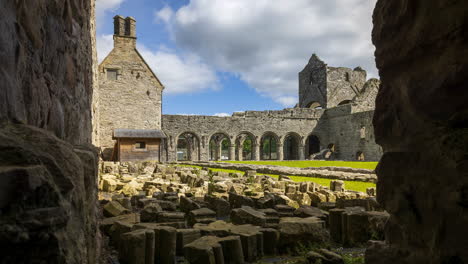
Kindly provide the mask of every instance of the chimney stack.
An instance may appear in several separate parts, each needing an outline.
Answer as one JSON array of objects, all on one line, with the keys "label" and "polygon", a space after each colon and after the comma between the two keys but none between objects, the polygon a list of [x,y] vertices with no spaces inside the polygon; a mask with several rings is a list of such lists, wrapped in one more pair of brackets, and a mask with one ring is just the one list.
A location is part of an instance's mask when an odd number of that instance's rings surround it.
[{"label": "chimney stack", "polygon": [[117,14],[114,18],[114,34],[115,36],[126,37],[136,38],[136,21],[133,17],[129,17],[125,18]]}]

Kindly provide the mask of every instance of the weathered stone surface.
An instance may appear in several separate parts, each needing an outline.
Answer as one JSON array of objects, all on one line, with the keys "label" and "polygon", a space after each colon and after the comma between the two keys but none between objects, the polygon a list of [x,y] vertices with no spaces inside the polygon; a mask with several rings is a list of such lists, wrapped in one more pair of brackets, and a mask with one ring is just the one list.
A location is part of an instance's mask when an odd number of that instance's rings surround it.
[{"label": "weathered stone surface", "polygon": [[280,234],[278,230],[271,228],[263,228],[259,230],[263,235],[263,249],[265,254],[268,255],[273,255],[277,253],[277,247],[279,242],[280,236]]},{"label": "weathered stone surface", "polygon": [[[72,145],[53,136],[49,132],[29,126],[6,123],[2,123],[0,131],[0,187],[0,220],[2,228],[0,242],[6,253],[1,256],[5,263],[26,262],[35,261],[80,263],[94,263],[98,249],[97,210],[96,206],[97,190],[97,164],[96,153],[83,147],[74,149]],[[23,248],[28,248],[32,250],[25,252]],[[79,244],[80,248],[73,246]]]},{"label": "weathered stone surface", "polygon": [[200,238],[201,234],[200,230],[196,229],[177,229],[177,231],[176,252],[178,256],[182,256],[183,254],[183,250],[184,246]]},{"label": "weathered stone surface", "polygon": [[219,238],[212,236],[205,236],[188,244],[184,248],[184,255],[187,260],[191,263],[196,264],[224,264],[223,250],[219,242]]},{"label": "weathered stone surface", "polygon": [[278,228],[279,233],[280,231],[280,248],[284,250],[287,247],[293,247],[299,245],[299,243],[307,244],[308,243],[325,243],[329,241],[330,237],[328,230],[325,229],[325,225],[323,221],[315,217],[303,218],[290,217],[281,218]]},{"label": "weathered stone surface", "polygon": [[215,211],[217,215],[217,217],[224,217],[229,216],[230,212],[230,203],[225,199],[209,195],[205,195],[204,197],[204,201],[207,202],[208,206],[210,209]]},{"label": "weathered stone surface", "polygon": [[97,155],[90,145],[92,136],[92,96],[95,83],[93,61],[95,61],[94,6],[91,2],[83,0],[22,2],[8,0],[0,2],[0,83],[0,217],[2,254],[1,258],[3,263],[96,263],[100,246],[97,219]]},{"label": "weathered stone surface", "polygon": [[129,210],[123,207],[119,202],[115,201],[109,201],[103,208],[103,210],[104,216],[109,217],[113,217],[129,213]]},{"label": "weathered stone surface", "polygon": [[239,208],[243,206],[248,206],[253,207],[255,206],[255,202],[249,197],[241,195],[238,195],[234,193],[229,193],[229,203],[231,204],[231,208]]},{"label": "weathered stone surface", "polygon": [[119,256],[121,263],[130,264],[153,264],[155,251],[154,246],[154,230],[145,229],[138,230],[122,234],[121,237],[121,241],[119,249]]},{"label": "weathered stone surface", "polygon": [[213,211],[207,208],[201,208],[194,210],[190,211],[187,215],[187,222],[189,226],[192,226],[197,223],[208,224],[212,222],[216,221],[216,213]]},{"label": "weathered stone surface", "polygon": [[155,243],[155,263],[168,264],[173,264],[175,260],[176,252],[176,247],[177,233],[175,228],[166,226],[161,226],[157,224],[151,223],[140,223],[142,224],[137,224],[132,228],[137,230],[140,229],[149,229],[154,231]]},{"label": "weathered stone surface", "polygon": [[241,208],[233,209],[231,212],[230,218],[232,222],[232,223],[240,225],[245,224],[250,224],[258,226],[265,227],[266,223],[266,217],[264,213],[256,210],[251,207],[247,206],[242,206]]},{"label": "weathered stone surface", "polygon": [[370,263],[405,263],[468,263],[468,236],[459,230],[465,230],[467,225],[468,189],[467,134],[468,94],[466,77],[468,73],[467,38],[466,39],[468,2],[435,0],[399,1],[378,1],[374,13],[373,41],[376,47],[376,60],[382,82],[377,98],[374,119],[376,142],[382,146],[385,152],[376,171],[379,177],[377,185],[378,201],[390,214],[386,235],[387,246],[381,248],[380,254],[390,257],[379,260],[373,259]]},{"label": "weathered stone surface", "polygon": [[219,241],[222,247],[224,260],[224,263],[228,264],[241,264],[245,263],[244,261],[244,257],[243,250],[240,237],[238,236],[227,236],[229,237],[220,238]]},{"label": "weathered stone surface", "polygon": [[157,222],[159,214],[163,211],[159,204],[155,203],[151,203],[146,206],[145,207],[140,213],[140,218],[142,222]]}]

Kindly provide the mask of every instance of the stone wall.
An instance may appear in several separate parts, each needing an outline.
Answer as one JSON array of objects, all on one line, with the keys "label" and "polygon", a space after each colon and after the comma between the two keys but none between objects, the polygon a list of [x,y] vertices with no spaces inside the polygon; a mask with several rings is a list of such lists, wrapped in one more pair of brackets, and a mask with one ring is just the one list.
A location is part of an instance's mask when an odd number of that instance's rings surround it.
[{"label": "stone wall", "polygon": [[[239,138],[244,135],[248,135],[253,139],[255,155],[254,159],[259,160],[259,146],[264,135],[273,135],[278,141],[279,150],[283,148],[286,138],[291,135],[299,139],[297,145],[293,147],[298,149],[300,159],[308,158],[307,138],[311,135],[319,137],[321,149],[327,148],[331,142],[336,148],[335,158],[346,160],[356,160],[356,154],[359,150],[365,154],[366,160],[375,161],[381,157],[382,152],[380,147],[375,144],[372,123],[373,111],[358,112],[359,107],[349,104],[327,110],[317,109],[296,108],[277,111],[249,111],[236,113],[231,117],[167,115],[163,115],[163,130],[167,136],[167,151],[164,155],[168,161],[176,161],[177,139],[184,133],[191,132],[199,141],[199,154],[192,158],[192,160],[209,160],[209,143],[211,138],[219,134],[225,135],[234,151],[236,146],[239,147]],[[366,132],[364,138],[361,139],[361,130],[363,126]],[[230,160],[238,159],[238,155],[231,155]],[[279,157],[284,157],[285,151],[280,151]]]},{"label": "stone wall", "polygon": [[52,1],[21,1],[5,0],[0,2],[0,54],[2,61],[0,69],[0,244],[2,250],[1,263],[96,263],[99,249],[99,235],[97,227],[96,205],[97,193],[97,156],[90,144],[92,132],[91,112],[95,50],[94,45],[94,5],[92,1],[84,0]]},{"label": "stone wall", "polygon": [[[161,106],[163,86],[136,49],[136,38],[130,35],[135,35],[135,32],[129,32],[129,35],[125,35],[125,30],[117,32],[114,36],[114,48],[99,66],[99,137],[99,146],[104,149],[104,156],[109,158],[114,146],[114,141],[112,137],[113,130],[118,128],[129,129],[161,129]],[[117,70],[117,80],[108,80],[107,70]],[[114,23],[126,23],[134,20],[117,16]],[[118,25],[115,30],[119,29]],[[132,30],[136,30],[134,26]]]},{"label": "stone wall", "polygon": [[326,107],[327,103],[327,65],[321,60],[320,60],[316,54],[313,54],[309,60],[308,64],[305,67],[299,74],[299,102],[298,106],[301,108],[309,108],[313,103],[317,103],[324,108]]},{"label": "stone wall", "polygon": [[[361,94],[364,90],[364,86],[366,82],[366,71],[359,67],[353,69],[341,67],[328,67],[317,55],[313,54],[305,68],[299,74],[299,102],[298,107],[303,108],[313,108],[320,106],[323,108],[331,108],[343,103],[348,103]],[[373,101],[375,97],[370,100]]]},{"label": "stone wall", "polygon": [[373,41],[376,47],[376,60],[382,83],[376,102],[374,121],[376,140],[385,151],[377,169],[378,181],[377,186],[378,200],[391,215],[386,228],[386,242],[377,242],[367,250],[366,263],[468,263],[468,237],[466,232],[468,224],[468,82],[466,77],[468,73],[468,2],[461,0],[450,1],[442,0],[388,1],[378,0],[374,15]]}]

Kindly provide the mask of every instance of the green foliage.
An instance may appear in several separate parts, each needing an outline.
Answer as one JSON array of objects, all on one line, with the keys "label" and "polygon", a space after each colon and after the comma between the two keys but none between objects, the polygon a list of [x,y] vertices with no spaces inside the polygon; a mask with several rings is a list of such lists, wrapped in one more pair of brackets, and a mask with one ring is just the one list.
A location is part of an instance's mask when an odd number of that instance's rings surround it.
[{"label": "green foliage", "polygon": [[365,259],[364,256],[355,256],[346,254],[342,256],[345,264],[363,264],[365,263]]},{"label": "green foliage", "polygon": [[309,167],[326,167],[330,166],[339,167],[346,167],[367,169],[374,170],[379,162],[372,162],[350,161],[334,161],[312,160],[290,161],[281,161],[269,160],[267,161],[224,161],[222,162],[235,163],[245,164],[262,165],[276,165],[281,166],[302,168]]}]

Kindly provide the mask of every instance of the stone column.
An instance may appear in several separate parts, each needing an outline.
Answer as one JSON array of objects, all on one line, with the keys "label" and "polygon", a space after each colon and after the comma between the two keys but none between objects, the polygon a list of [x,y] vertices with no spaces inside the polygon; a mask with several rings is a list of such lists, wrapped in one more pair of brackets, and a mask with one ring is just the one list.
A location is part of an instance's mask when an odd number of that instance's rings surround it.
[{"label": "stone column", "polygon": [[243,159],[243,155],[242,157],[243,152],[243,148],[242,146],[244,145],[240,145],[237,151],[238,159],[236,160],[242,161]]},{"label": "stone column", "polygon": [[216,161],[220,161],[221,159],[222,150],[222,146],[221,142],[217,142],[216,144],[215,155],[215,159]]},{"label": "stone column", "polygon": [[298,159],[301,160],[305,160],[305,146],[301,144],[300,146],[299,144],[298,151]]},{"label": "stone column", "polygon": [[235,155],[236,154],[235,151],[235,145],[230,145],[229,148],[229,160],[234,160],[234,161],[236,160]]},{"label": "stone column", "polygon": [[277,156],[278,160],[282,161],[283,160],[284,160],[283,146],[284,145],[280,143],[278,144],[277,145]]},{"label": "stone column", "polygon": [[256,143],[254,143],[252,148],[253,154],[252,152],[253,160],[258,161],[261,159],[260,146],[260,144]]}]

